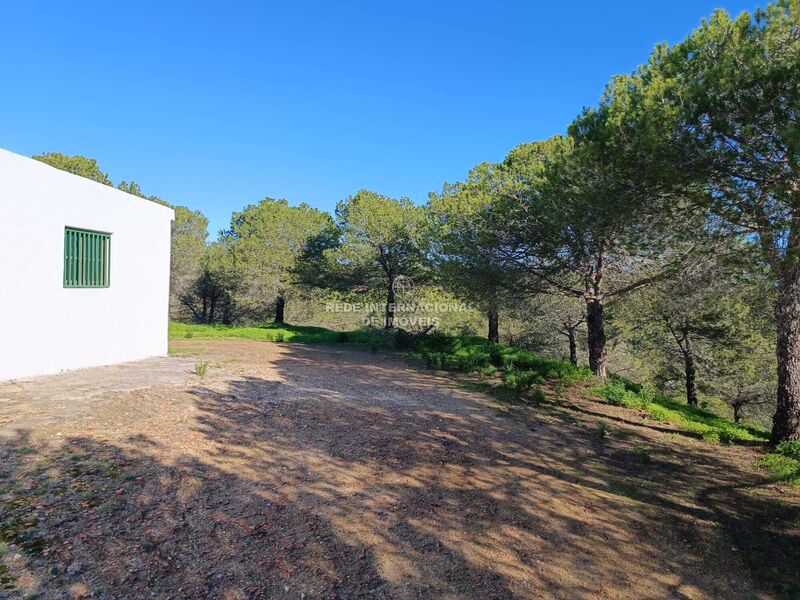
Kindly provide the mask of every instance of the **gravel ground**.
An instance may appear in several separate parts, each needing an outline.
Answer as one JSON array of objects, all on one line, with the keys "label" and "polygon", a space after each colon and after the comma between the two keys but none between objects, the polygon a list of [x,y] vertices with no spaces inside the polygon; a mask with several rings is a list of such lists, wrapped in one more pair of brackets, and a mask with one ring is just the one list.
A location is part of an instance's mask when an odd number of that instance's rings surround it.
[{"label": "gravel ground", "polygon": [[[400,357],[323,347],[237,340],[182,340],[176,344],[175,375],[138,389],[103,389],[101,395],[82,394],[84,411],[41,411],[33,428],[19,427],[0,451],[0,597],[85,598],[770,598],[800,594],[800,501],[795,490],[768,482],[755,465],[757,449],[709,446],[627,411],[592,401],[582,389],[545,390],[550,401],[537,406],[503,405],[478,390],[478,383],[418,369]],[[15,396],[15,410],[24,412],[27,401],[46,407],[41,389]],[[205,378],[187,374],[187,365],[202,359],[212,364]]]}]

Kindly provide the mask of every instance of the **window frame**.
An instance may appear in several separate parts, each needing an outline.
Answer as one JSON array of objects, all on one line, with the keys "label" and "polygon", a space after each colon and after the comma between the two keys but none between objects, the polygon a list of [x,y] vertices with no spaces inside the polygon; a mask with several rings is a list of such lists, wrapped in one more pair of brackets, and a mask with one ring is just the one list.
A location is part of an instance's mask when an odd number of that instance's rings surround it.
[{"label": "window frame", "polygon": [[70,226],[64,226],[63,268],[63,288],[68,289],[100,289],[110,287],[111,253],[111,233],[107,232]]}]

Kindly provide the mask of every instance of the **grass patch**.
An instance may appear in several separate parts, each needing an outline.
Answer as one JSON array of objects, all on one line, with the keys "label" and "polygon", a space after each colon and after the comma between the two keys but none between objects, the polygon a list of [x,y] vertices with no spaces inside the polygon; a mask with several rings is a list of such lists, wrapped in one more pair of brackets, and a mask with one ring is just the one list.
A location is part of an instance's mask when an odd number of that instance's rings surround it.
[{"label": "grass patch", "polygon": [[539,357],[523,349],[490,342],[483,338],[467,336],[451,336],[435,333],[419,340],[412,350],[414,354],[423,359],[430,368],[468,372],[477,372],[487,375],[502,371],[504,385],[511,389],[523,391],[547,380],[556,380],[564,384],[574,383],[591,379],[592,375],[588,368],[575,366],[565,361]]},{"label": "grass patch", "polygon": [[675,424],[683,431],[695,434],[705,440],[714,443],[768,442],[768,434],[754,428],[737,424],[704,410],[690,406],[674,399],[661,395],[648,386],[634,384],[620,377],[611,376],[607,383],[593,387],[591,391],[611,404],[646,411],[653,420]]},{"label": "grass patch", "polygon": [[175,340],[184,338],[203,339],[245,339],[262,341],[312,343],[327,344],[366,349],[387,349],[393,346],[393,334],[376,329],[367,329],[345,332],[334,331],[324,328],[271,323],[249,327],[229,326],[225,325],[191,324],[172,322],[169,326],[169,338]]},{"label": "grass patch", "polygon": [[800,489],[800,441],[787,441],[779,444],[775,447],[774,452],[768,454],[758,462],[759,466],[768,469],[777,480],[781,481],[785,481]]},{"label": "grass patch", "polygon": [[780,481],[785,481],[796,487],[800,487],[800,463],[797,459],[786,456],[777,452],[767,454],[764,458],[759,461],[758,465],[769,470],[774,477]]}]

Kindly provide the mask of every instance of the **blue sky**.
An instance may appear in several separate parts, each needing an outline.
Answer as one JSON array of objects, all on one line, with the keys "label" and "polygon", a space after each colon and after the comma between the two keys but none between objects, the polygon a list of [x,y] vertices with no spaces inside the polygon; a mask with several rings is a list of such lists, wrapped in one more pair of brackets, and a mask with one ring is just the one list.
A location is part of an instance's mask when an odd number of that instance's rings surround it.
[{"label": "blue sky", "polygon": [[758,4],[733,0],[672,0],[668,2],[468,2],[464,1],[262,2],[0,2],[0,147],[26,155],[52,150],[96,158],[115,183],[122,179],[138,181],[146,193],[201,210],[210,218],[212,236],[229,222],[231,212],[269,195],[332,210],[338,200],[362,188],[424,202],[428,192],[463,177],[473,164],[501,159],[516,144],[561,133],[582,107],[596,103],[609,76],[634,69],[658,41],[678,42],[718,6],[737,14]]}]

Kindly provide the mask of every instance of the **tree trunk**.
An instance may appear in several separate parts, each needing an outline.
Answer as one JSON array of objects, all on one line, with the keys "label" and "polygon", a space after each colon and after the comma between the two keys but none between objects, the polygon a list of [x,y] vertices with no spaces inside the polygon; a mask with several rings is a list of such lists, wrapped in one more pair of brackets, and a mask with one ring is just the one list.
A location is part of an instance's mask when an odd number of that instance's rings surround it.
[{"label": "tree trunk", "polygon": [[204,323],[208,323],[207,310],[207,299],[205,294],[203,294],[202,299],[202,322]]},{"label": "tree trunk", "polygon": [[209,323],[212,324],[214,323],[215,314],[216,296],[212,296],[211,301],[210,299],[209,318]]},{"label": "tree trunk", "polygon": [[393,287],[394,279],[391,278],[388,285],[386,306],[385,323],[384,328],[388,330],[394,328],[395,299],[395,292]]},{"label": "tree trunk", "polygon": [[275,314],[274,323],[284,323],[285,301],[285,296],[282,290],[278,295],[276,301]]},{"label": "tree trunk", "polygon": [[800,440],[800,284],[795,277],[783,277],[779,282],[778,298],[776,304],[777,341],[776,350],[778,383],[777,406],[773,421],[771,440],[775,443],[786,440]]},{"label": "tree trunk", "polygon": [[733,406],[734,416],[734,421],[736,424],[740,423],[742,408],[742,406],[738,404],[734,404]]},{"label": "tree trunk", "polygon": [[685,383],[687,404],[691,406],[698,406],[698,400],[696,390],[696,370],[694,362],[694,357],[692,351],[690,342],[688,336],[685,341],[684,357],[685,367]]},{"label": "tree trunk", "polygon": [[578,363],[577,358],[576,329],[576,326],[571,325],[567,328],[567,332],[569,343],[569,360],[571,364],[577,366]]},{"label": "tree trunk", "polygon": [[487,310],[488,324],[488,335],[487,337],[488,341],[498,343],[499,341],[499,317],[497,308],[493,305]]},{"label": "tree trunk", "polygon": [[606,378],[607,374],[606,367],[606,336],[604,328],[604,311],[601,299],[587,298],[586,302],[587,306],[587,313],[586,318],[588,339],[589,357],[589,367],[595,375],[602,378]]}]

